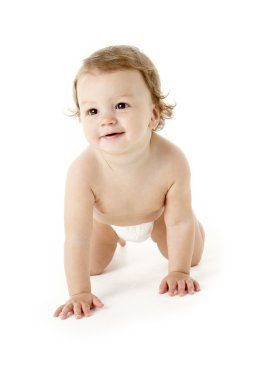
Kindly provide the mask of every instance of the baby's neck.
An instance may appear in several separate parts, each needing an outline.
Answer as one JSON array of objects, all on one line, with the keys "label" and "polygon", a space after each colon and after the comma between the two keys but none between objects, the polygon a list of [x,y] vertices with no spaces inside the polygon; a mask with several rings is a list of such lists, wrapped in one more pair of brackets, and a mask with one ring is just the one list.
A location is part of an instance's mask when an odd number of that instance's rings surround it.
[{"label": "baby's neck", "polygon": [[151,139],[147,139],[147,141],[140,146],[130,152],[126,152],[121,154],[111,154],[107,152],[96,150],[96,154],[100,162],[101,162],[114,173],[120,173],[127,174],[132,173],[137,170],[139,170],[147,164],[150,158],[151,145],[152,135]]}]

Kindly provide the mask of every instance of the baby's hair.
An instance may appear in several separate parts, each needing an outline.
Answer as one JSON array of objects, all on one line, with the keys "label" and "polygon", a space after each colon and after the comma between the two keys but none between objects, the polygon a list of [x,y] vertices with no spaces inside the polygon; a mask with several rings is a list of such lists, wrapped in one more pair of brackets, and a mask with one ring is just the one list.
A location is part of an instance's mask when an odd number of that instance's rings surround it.
[{"label": "baby's hair", "polygon": [[71,116],[76,116],[80,119],[80,109],[77,94],[77,84],[79,79],[83,74],[92,72],[92,71],[97,70],[101,72],[107,72],[128,69],[137,70],[141,73],[148,88],[151,94],[153,103],[158,106],[160,113],[160,119],[158,124],[154,131],[157,131],[163,129],[165,123],[165,119],[171,119],[173,116],[173,110],[175,105],[168,104],[163,100],[167,97],[161,93],[161,86],[159,74],[153,62],[143,53],[137,48],[133,46],[123,45],[112,46],[106,47],[95,52],[87,58],[83,60],[83,63],[76,75],[73,85],[73,95],[76,108]]}]

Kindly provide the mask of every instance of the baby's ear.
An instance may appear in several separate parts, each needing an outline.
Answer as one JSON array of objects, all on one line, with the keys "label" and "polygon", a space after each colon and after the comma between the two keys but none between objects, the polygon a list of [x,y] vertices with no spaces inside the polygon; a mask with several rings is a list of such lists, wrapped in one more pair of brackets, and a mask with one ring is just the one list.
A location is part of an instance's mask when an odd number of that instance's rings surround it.
[{"label": "baby's ear", "polygon": [[160,111],[159,106],[154,104],[153,107],[152,116],[152,120],[157,121],[160,119]]},{"label": "baby's ear", "polygon": [[151,120],[152,129],[156,129],[157,126],[160,120],[160,110],[158,106],[154,104],[153,107],[152,113]]}]

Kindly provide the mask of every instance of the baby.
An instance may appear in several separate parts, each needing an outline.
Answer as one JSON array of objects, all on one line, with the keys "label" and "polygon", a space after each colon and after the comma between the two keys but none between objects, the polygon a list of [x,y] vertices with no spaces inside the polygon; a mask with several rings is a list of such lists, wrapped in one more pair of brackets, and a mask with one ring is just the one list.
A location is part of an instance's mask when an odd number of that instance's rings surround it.
[{"label": "baby", "polygon": [[165,120],[172,117],[174,106],[166,103],[161,92],[159,75],[152,61],[136,47],[122,45],[107,47],[96,52],[86,59],[76,76],[73,88],[76,107],[75,115],[79,118],[89,145],[71,164],[67,174],[65,194],[65,269],[70,299],[55,311],[54,316],[66,319],[70,312],[77,318],[90,315],[93,308],[103,306],[102,301],[91,292],[90,276],[101,274],[111,261],[118,243],[123,246],[129,241],[140,242],[150,237],[157,245],[163,256],[168,259],[168,275],[161,281],[159,292],[182,296],[187,293],[192,294],[200,289],[198,282],[190,276],[190,267],[198,264],[202,255],[204,243],[204,231],[193,212],[191,204],[190,175],[189,165],[182,151],[172,143],[159,135],[157,131],[163,128]]}]

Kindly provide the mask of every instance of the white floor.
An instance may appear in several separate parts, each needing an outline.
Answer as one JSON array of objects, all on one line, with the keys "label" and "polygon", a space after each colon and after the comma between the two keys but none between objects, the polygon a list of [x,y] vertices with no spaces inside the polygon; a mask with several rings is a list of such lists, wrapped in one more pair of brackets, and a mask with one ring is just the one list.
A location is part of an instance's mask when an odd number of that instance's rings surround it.
[{"label": "white floor", "polygon": [[[30,252],[27,256],[31,273],[26,269],[26,278],[23,278],[21,265],[14,269],[17,286],[16,296],[12,302],[5,293],[3,300],[7,308],[3,318],[1,339],[4,344],[5,359],[2,364],[8,371],[8,379],[16,378],[19,373],[26,373],[26,378],[47,379],[81,377],[113,379],[146,378],[170,376],[180,380],[190,375],[192,379],[210,379],[233,375],[236,378],[250,379],[249,372],[250,349],[245,346],[252,337],[252,312],[249,307],[252,298],[237,287],[241,284],[236,283],[234,290],[228,284],[232,277],[229,269],[224,267],[224,241],[219,231],[207,226],[206,248],[201,264],[192,269],[192,275],[201,283],[201,291],[191,296],[170,298],[167,294],[159,295],[158,290],[161,279],[166,275],[167,262],[159,252],[155,244],[150,240],[140,244],[130,243],[124,248],[118,247],[113,259],[103,275],[92,277],[92,290],[105,304],[104,308],[94,310],[91,317],[77,320],[72,316],[63,321],[52,316],[55,308],[67,299],[66,285],[63,273],[61,252],[55,257],[43,256],[44,243],[33,260]],[[10,285],[13,294],[13,284]]]}]

